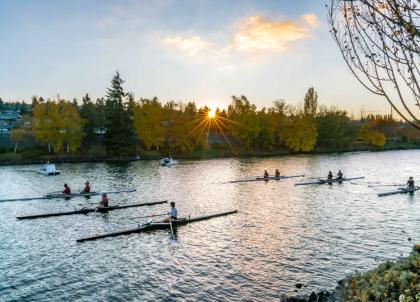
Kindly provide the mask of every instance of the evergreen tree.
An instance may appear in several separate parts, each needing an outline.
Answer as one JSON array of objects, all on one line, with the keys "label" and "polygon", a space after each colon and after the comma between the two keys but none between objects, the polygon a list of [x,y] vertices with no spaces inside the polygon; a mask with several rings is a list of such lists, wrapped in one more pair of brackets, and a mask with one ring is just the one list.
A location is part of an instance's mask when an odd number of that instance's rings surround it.
[{"label": "evergreen tree", "polygon": [[28,114],[30,112],[30,108],[29,107],[31,106],[27,106],[29,105],[24,102],[26,101],[22,101],[20,105],[20,113],[22,116]]},{"label": "evergreen tree", "polygon": [[104,98],[97,98],[97,99],[94,106],[94,112],[95,128],[101,135],[104,133],[106,125],[105,126],[106,117],[106,113],[105,102]]},{"label": "evergreen tree", "polygon": [[84,128],[84,132],[85,132],[87,138],[90,138],[94,136],[95,128],[95,106],[90,97],[87,93],[82,99],[82,105],[80,109],[80,113],[81,117],[85,120]]},{"label": "evergreen tree", "polygon": [[123,89],[122,85],[124,82],[120,77],[119,73],[117,71],[111,82],[111,87],[107,89],[106,103],[105,107],[106,121],[106,132],[104,138],[104,143],[108,155],[121,156],[134,155],[135,149],[134,133],[128,110],[124,107],[124,101],[126,94]]}]

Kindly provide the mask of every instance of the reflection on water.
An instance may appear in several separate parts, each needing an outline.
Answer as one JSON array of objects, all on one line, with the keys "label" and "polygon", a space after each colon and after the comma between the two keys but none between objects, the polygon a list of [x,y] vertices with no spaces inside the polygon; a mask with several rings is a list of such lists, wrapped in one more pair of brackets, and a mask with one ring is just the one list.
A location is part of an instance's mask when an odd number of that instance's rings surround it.
[{"label": "reflection on water", "polygon": [[[332,288],[338,280],[350,272],[372,268],[377,262],[407,254],[412,244],[406,237],[416,238],[420,224],[418,217],[420,210],[419,195],[398,195],[381,198],[375,196],[380,190],[366,186],[369,182],[402,183],[411,175],[420,181],[420,150],[376,153],[354,153],[339,155],[274,157],[261,159],[225,159],[194,161],[180,161],[180,165],[169,168],[161,167],[154,161],[140,161],[124,164],[59,164],[62,175],[55,177],[46,177],[34,173],[38,166],[14,166],[0,167],[0,198],[42,195],[47,192],[60,190],[66,181],[74,191],[81,190],[85,181],[89,179],[94,190],[110,190],[135,187],[137,192],[110,196],[110,204],[153,201],[165,199],[176,202],[180,216],[194,216],[236,209],[240,210],[239,214],[194,223],[176,228],[177,247],[171,246],[171,231],[160,231],[124,236],[77,244],[74,240],[86,236],[133,227],[149,220],[132,218],[167,212],[168,205],[112,211],[106,214],[75,215],[28,221],[16,221],[15,216],[80,208],[98,202],[99,197],[73,199],[69,201],[53,200],[0,203],[0,295],[2,301],[44,301],[49,300],[88,301],[175,300],[187,297],[192,300],[241,300],[264,301],[276,299],[282,294],[295,294],[295,283],[301,282],[307,285],[298,292],[304,294],[320,288]],[[343,170],[346,176],[366,176],[365,180],[332,185],[294,187],[294,183],[300,179],[232,184],[226,182],[260,175],[266,169],[273,173],[277,167],[285,175],[304,174],[311,176],[324,176],[329,171]]]}]

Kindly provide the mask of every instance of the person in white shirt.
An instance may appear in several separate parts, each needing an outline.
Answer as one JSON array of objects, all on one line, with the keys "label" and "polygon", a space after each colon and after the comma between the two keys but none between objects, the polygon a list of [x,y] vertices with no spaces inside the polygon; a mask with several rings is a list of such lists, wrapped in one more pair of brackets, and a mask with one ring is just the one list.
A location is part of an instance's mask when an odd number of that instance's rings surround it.
[{"label": "person in white shirt", "polygon": [[169,213],[170,217],[165,219],[164,222],[169,222],[170,220],[173,221],[178,219],[177,216],[177,210],[175,206],[175,202],[172,202],[170,203],[171,209]]}]

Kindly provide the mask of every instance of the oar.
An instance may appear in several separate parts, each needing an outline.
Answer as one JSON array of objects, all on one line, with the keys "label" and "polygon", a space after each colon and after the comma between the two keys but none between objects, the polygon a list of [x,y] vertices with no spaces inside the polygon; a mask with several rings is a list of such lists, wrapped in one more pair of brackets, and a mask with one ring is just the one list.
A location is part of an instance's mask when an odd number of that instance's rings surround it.
[{"label": "oar", "polygon": [[151,215],[136,217],[131,217],[128,219],[136,219],[149,218],[156,217],[167,216],[167,213],[163,213],[165,214],[159,214]]},{"label": "oar", "polygon": [[172,237],[171,244],[172,246],[176,246],[177,244],[177,242],[176,242],[174,233],[173,228],[172,221],[172,217],[169,217],[169,221]]},{"label": "oar", "polygon": [[368,187],[391,187],[404,186],[404,184],[386,184],[382,185],[368,185]]}]

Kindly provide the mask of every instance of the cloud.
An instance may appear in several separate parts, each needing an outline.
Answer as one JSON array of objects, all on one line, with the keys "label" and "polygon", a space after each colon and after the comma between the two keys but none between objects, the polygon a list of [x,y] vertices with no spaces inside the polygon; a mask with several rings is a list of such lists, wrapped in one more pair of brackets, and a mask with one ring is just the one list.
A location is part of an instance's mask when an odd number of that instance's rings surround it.
[{"label": "cloud", "polygon": [[297,20],[287,20],[273,21],[260,15],[252,16],[239,22],[238,23],[238,29],[233,38],[233,45],[235,49],[242,51],[266,51],[281,52],[286,50],[291,42],[308,39],[309,35],[309,29],[317,27],[317,20],[316,16],[312,14],[308,14],[303,16]]},{"label": "cloud", "polygon": [[208,48],[211,44],[206,41],[204,41],[201,37],[196,35],[189,38],[184,38],[180,36],[170,36],[163,39],[162,42],[163,44],[171,46],[177,48],[183,52],[187,53],[187,54],[192,56],[197,54],[201,51]]},{"label": "cloud", "polygon": [[236,22],[236,27],[230,38],[231,42],[226,45],[216,45],[207,41],[201,37],[197,35],[190,37],[185,37],[178,35],[165,37],[162,41],[164,45],[170,46],[174,47],[191,56],[196,55],[201,52],[206,51],[214,58],[225,58],[237,51],[244,52],[282,52],[288,49],[289,45],[293,42],[301,40],[305,40],[309,38],[311,29],[315,29],[318,25],[318,20],[315,14],[306,14],[294,20],[271,20],[261,15],[254,15]]},{"label": "cloud", "polygon": [[307,14],[303,16],[302,15],[302,20],[303,20],[309,25],[313,28],[317,28],[318,24],[318,20],[316,16],[317,15],[311,14]]}]

